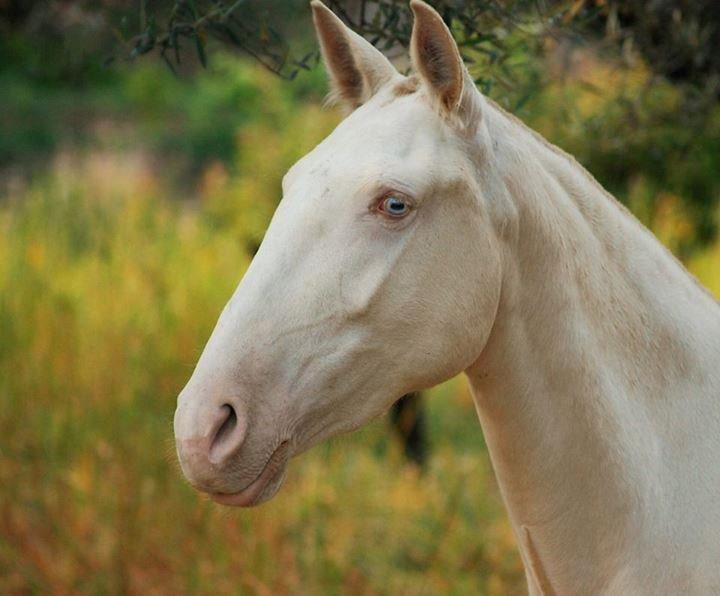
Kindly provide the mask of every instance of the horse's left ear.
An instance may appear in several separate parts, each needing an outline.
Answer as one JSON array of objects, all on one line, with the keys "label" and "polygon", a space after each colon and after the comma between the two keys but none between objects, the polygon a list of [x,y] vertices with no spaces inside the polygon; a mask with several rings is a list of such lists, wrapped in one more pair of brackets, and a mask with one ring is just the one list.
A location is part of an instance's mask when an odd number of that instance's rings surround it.
[{"label": "horse's left ear", "polygon": [[399,73],[385,56],[365,39],[351,30],[330,10],[318,0],[312,0],[311,4],[316,32],[320,43],[322,55],[331,80],[333,95],[350,109],[354,109],[362,104],[375,94],[380,87],[395,77],[399,77]]},{"label": "horse's left ear", "polygon": [[410,5],[414,15],[414,21],[411,42],[411,54],[414,66],[431,93],[438,102],[441,110],[450,115],[457,116],[466,128],[474,128],[479,123],[482,99],[464,64],[457,46],[450,31],[438,13],[430,6],[421,0],[411,0]]}]

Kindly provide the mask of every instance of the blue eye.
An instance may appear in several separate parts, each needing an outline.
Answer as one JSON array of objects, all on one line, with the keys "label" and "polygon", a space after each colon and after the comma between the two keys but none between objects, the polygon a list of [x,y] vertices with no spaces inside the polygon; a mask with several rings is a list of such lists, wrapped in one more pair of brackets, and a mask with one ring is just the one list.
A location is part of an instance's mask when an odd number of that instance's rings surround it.
[{"label": "blue eye", "polygon": [[392,217],[404,217],[410,210],[410,206],[407,201],[400,197],[395,195],[388,195],[382,202],[381,207],[381,211]]}]

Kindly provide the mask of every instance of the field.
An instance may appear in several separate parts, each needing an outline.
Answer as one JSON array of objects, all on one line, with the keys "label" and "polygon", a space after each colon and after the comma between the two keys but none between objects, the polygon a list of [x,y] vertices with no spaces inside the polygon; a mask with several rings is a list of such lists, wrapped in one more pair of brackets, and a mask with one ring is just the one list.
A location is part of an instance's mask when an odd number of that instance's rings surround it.
[{"label": "field", "polygon": [[[249,67],[237,72],[238,88],[260,90],[263,103],[251,94],[238,96],[262,116],[239,123],[229,142],[239,148],[230,165],[217,160],[204,165],[196,184],[186,186],[156,158],[165,148],[120,147],[112,140],[123,137],[124,128],[99,126],[88,146],[61,148],[25,183],[8,185],[0,204],[0,593],[176,594],[181,593],[304,594],[523,594],[524,578],[465,381],[459,377],[429,392],[431,458],[424,473],[405,463],[384,417],[360,432],[319,447],[292,462],[288,481],[273,502],[253,511],[228,510],[213,504],[185,485],[175,460],[171,426],[175,397],[185,383],[221,309],[246,268],[276,203],[281,173],[331,129],[339,115],[280,89],[284,84]],[[660,195],[651,182],[639,175],[624,191],[629,204],[715,293],[720,291],[720,243],[688,248],[694,230],[677,194]],[[153,93],[152,78],[127,83],[138,102]],[[569,98],[593,114],[605,105],[570,93]],[[550,120],[538,112],[534,123],[552,137]],[[579,139],[554,132],[570,149]],[[643,209],[650,194],[658,208]],[[536,105],[555,98],[552,88]]]}]

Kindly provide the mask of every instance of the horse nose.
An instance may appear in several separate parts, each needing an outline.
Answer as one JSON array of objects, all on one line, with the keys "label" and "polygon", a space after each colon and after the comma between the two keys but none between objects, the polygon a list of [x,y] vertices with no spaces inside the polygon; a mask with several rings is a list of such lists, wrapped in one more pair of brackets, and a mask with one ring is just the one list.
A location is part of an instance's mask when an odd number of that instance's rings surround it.
[{"label": "horse nose", "polygon": [[218,473],[239,452],[245,441],[248,423],[241,404],[234,400],[227,400],[222,405],[189,407],[185,403],[179,404],[175,417],[175,429],[177,449],[182,469],[190,482],[197,487],[212,489],[218,478]]},{"label": "horse nose", "polygon": [[211,438],[209,445],[208,460],[215,465],[222,465],[234,455],[238,452],[243,443],[245,438],[247,425],[244,417],[239,417],[235,407],[231,403],[227,403],[220,407],[221,411],[215,431],[211,433]]}]

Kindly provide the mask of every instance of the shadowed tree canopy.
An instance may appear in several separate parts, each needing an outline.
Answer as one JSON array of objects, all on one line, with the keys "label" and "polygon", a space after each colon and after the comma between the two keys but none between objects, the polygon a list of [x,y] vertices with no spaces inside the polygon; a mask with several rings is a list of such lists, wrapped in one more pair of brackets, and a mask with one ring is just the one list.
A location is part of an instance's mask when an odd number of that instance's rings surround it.
[{"label": "shadowed tree canopy", "polygon": [[[52,1],[0,0],[0,33],[23,29],[46,45],[54,41],[77,49],[76,62],[133,59],[149,53],[157,53],[174,69],[192,52],[204,66],[214,47],[227,46],[246,53],[283,78],[294,78],[299,70],[314,67],[318,50],[310,42],[309,9],[307,0],[169,0],[129,2],[118,0]],[[710,0],[506,0],[438,0],[433,3],[454,32],[469,63],[482,59],[494,68],[476,76],[486,86],[512,78],[513,60],[520,46],[539,49],[545,37],[559,35],[605,42],[609,46],[642,55],[655,72],[675,82],[688,83],[716,96],[720,89],[720,3]],[[327,5],[356,30],[382,50],[391,54],[408,45],[410,30],[409,12],[406,0],[327,0]]]}]

